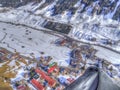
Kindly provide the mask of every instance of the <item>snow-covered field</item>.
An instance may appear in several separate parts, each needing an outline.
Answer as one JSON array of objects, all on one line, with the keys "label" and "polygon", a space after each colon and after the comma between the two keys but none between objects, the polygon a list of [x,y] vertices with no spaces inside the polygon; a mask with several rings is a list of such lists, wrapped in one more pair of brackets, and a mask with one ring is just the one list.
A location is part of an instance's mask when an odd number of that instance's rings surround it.
[{"label": "snow-covered field", "polygon": [[[1,37],[0,35],[1,40],[4,36],[5,36],[5,37],[0,43],[0,47],[2,47],[6,48],[11,51],[14,52],[16,48],[16,51],[20,52],[21,54],[26,56],[30,56],[31,53],[34,53],[34,56],[37,58],[41,56],[40,52],[44,52],[46,54],[44,55],[52,56],[54,61],[60,62],[58,63],[67,66],[67,63],[63,63],[63,64],[61,63],[65,61],[63,60],[67,60],[69,59],[69,55],[70,49],[66,47],[59,47],[52,43],[55,41],[55,40],[59,38],[59,37],[54,36],[43,32],[42,31],[38,31],[33,29],[19,26],[12,25],[10,24],[0,23],[0,27],[1,27],[0,31]],[[6,28],[6,30],[3,30],[3,28]],[[6,36],[5,35],[6,32],[7,35]]]},{"label": "snow-covered field", "polygon": [[97,56],[101,58],[105,59],[110,62],[114,64],[120,64],[120,54],[113,52],[110,50],[96,46],[93,47],[99,51],[96,53],[96,57]]},{"label": "snow-covered field", "polygon": [[[31,53],[34,53],[34,55],[36,58],[41,56],[40,52],[45,52],[45,55],[47,55],[51,56],[61,64],[66,66],[67,64],[61,62],[64,62],[64,60],[69,60],[69,53],[71,50],[69,48],[65,47],[59,47],[53,44],[54,41],[59,38],[59,37],[45,33],[44,32],[35,30],[27,27],[11,25],[12,24],[0,23],[0,27],[1,27],[0,31],[1,37],[0,37],[2,41],[0,44],[0,46],[8,49],[9,50],[14,52],[15,50],[19,52],[23,55],[28,56],[30,56]],[[107,60],[112,63],[116,64],[120,64],[120,54],[116,53],[112,51],[98,46],[95,46],[93,47],[99,51],[96,53],[96,57],[97,56],[106,60]]]}]

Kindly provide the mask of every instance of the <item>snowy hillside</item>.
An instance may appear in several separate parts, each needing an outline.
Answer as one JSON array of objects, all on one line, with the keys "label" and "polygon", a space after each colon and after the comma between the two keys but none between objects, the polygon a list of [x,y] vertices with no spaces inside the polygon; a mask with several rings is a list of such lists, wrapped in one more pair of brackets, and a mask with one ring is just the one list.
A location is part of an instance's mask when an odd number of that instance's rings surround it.
[{"label": "snowy hillside", "polygon": [[[97,15],[101,15],[105,17],[103,18],[110,18],[116,20],[120,21],[118,20],[120,20],[119,14],[120,16],[119,8],[120,10],[120,0],[42,0],[45,2],[38,8],[41,9],[42,9],[49,5],[52,5],[52,11],[53,13],[51,14],[56,15],[61,14],[67,11],[67,12],[70,16],[75,14],[77,10],[78,11],[80,12],[78,13],[85,13],[92,16],[92,15],[96,14]],[[31,2],[38,3],[43,1],[41,0],[0,0],[1,6],[4,7],[12,7],[16,8],[27,4]]]}]

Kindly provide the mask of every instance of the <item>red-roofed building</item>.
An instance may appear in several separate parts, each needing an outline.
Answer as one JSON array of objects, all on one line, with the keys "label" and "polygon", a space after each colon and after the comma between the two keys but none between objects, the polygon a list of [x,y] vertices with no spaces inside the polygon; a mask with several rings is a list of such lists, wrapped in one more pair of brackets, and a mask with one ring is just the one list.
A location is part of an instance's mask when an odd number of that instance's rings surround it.
[{"label": "red-roofed building", "polygon": [[56,80],[55,80],[47,75],[46,73],[41,70],[37,69],[35,71],[40,74],[41,77],[47,81],[48,81],[48,83],[50,87],[54,87],[56,84]]},{"label": "red-roofed building", "polygon": [[54,66],[53,66],[48,69],[48,73],[52,73],[57,67],[56,65]]},{"label": "red-roofed building", "polygon": [[42,84],[39,83],[41,82],[36,81],[38,80],[32,79],[31,82],[34,87],[38,89],[36,90],[45,90],[45,89]]},{"label": "red-roofed building", "polygon": [[69,78],[67,79],[70,83],[70,84],[74,82],[75,80],[73,78]]}]

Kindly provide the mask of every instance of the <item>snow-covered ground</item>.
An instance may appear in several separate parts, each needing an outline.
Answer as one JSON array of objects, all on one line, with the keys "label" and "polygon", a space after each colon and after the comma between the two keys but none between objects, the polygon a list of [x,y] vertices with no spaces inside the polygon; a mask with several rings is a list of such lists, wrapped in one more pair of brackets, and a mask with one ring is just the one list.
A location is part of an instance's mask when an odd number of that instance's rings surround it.
[{"label": "snow-covered ground", "polygon": [[[69,60],[69,53],[71,50],[69,48],[65,47],[59,47],[54,45],[53,43],[56,39],[60,38],[59,37],[51,35],[47,33],[41,32],[43,31],[38,31],[33,29],[21,26],[17,26],[9,24],[4,23],[0,23],[1,31],[0,29],[1,33],[0,31],[2,42],[1,41],[0,46],[8,49],[9,50],[14,52],[15,50],[15,49],[23,55],[28,56],[30,56],[30,53],[34,53],[34,55],[36,58],[41,56],[40,52],[45,52],[45,55],[52,56],[56,62],[56,59],[59,63],[60,64],[64,65],[65,64],[66,67],[67,63],[64,63],[63,64],[64,60]],[[103,59],[110,61],[112,63],[116,64],[120,64],[120,54],[116,53],[112,51],[98,46],[95,46],[93,47],[99,51],[96,53],[96,57],[97,56],[101,58],[105,58]]]},{"label": "snow-covered ground", "polygon": [[110,62],[114,64],[120,64],[120,54],[113,52],[107,49],[96,46],[93,47],[99,51],[96,53],[96,57],[97,56],[101,58],[105,59]]},{"label": "snow-covered ground", "polygon": [[[41,56],[40,52],[45,52],[45,56],[48,55],[46,56],[51,56],[54,58],[52,59],[58,62],[58,63],[63,65],[66,66],[67,66],[67,63],[61,63],[65,61],[63,60],[67,60],[69,59],[69,55],[70,49],[66,47],[59,47],[53,44],[54,41],[60,37],[57,37],[43,32],[42,31],[38,31],[33,29],[20,26],[11,25],[11,24],[0,23],[1,30],[0,28],[1,38],[5,37],[4,36],[4,32],[5,33],[7,34],[5,38],[4,38],[0,44],[0,47],[2,47],[6,48],[11,51],[14,52],[16,48],[16,51],[20,52],[21,54],[26,56],[30,56],[30,53],[34,53],[34,56],[37,58]],[[3,30],[3,28],[6,28],[6,30]]]},{"label": "snow-covered ground", "polygon": [[[43,10],[38,9],[41,4],[42,3],[45,1],[43,0],[44,1],[38,4],[36,4],[30,3],[26,5],[15,9],[11,9],[10,11],[2,13],[0,13],[0,20],[2,21],[15,23],[22,24],[32,27],[33,27],[44,30],[43,29],[43,22],[46,20],[48,20],[60,23],[68,23],[68,21],[69,21],[73,28],[68,35],[68,36],[78,40],[81,41],[94,44],[99,44],[113,49],[117,51],[120,51],[120,44],[118,43],[115,45],[105,45],[101,43],[105,42],[100,39],[109,39],[114,41],[118,41],[119,39],[120,23],[117,22],[110,19],[105,19],[101,16],[94,15],[94,17],[89,16],[85,14],[80,14],[78,10],[70,20],[66,19],[64,19],[68,17],[67,15],[68,11],[65,11],[65,13],[60,15],[60,17],[47,15],[45,14],[48,12],[52,13],[53,12],[49,10],[56,4],[56,1],[53,3],[42,9]],[[68,60],[69,58],[68,53],[71,50],[65,47],[58,47],[51,43],[53,41],[57,39],[58,37],[39,31],[33,30],[33,29],[20,26],[16,26],[8,24],[2,23],[0,23],[1,28],[0,37],[1,35],[0,40],[2,40],[0,46],[7,48],[12,51],[16,50],[15,49],[20,52],[24,55],[29,55],[30,53],[34,53],[36,58],[40,56],[40,52],[43,51],[45,52],[45,55],[53,56],[54,58],[54,60],[58,60],[59,64],[65,64],[66,67],[67,63],[63,63],[63,60]],[[98,51],[96,55],[99,57],[103,58],[113,63],[119,64],[120,62],[120,54],[114,52],[104,48],[95,46],[95,50],[96,48]],[[89,41],[88,38],[92,38],[90,37],[95,37],[97,41],[93,42]],[[2,30],[2,28],[6,28],[7,26],[7,29],[6,30]],[[31,38],[32,38],[32,40],[28,40]],[[44,14],[43,16],[40,14]],[[95,26],[98,25],[98,27]],[[118,36],[115,35],[119,34],[118,35]],[[27,32],[25,31],[28,30]]]}]

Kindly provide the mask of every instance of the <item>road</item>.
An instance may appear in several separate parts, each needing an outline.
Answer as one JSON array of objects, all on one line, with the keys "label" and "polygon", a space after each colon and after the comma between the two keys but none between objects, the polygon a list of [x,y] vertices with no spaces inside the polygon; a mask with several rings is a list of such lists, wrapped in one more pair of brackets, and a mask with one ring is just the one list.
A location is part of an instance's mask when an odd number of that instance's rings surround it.
[{"label": "road", "polygon": [[80,43],[93,46],[97,46],[102,48],[107,49],[115,53],[120,54],[120,52],[113,49],[109,47],[104,46],[99,44],[95,44],[89,43],[82,41],[77,40],[72,38],[65,34],[54,31],[47,29],[46,28],[40,29],[30,26],[23,24],[16,23],[4,21],[0,21],[2,23],[10,24],[13,25],[17,26],[21,26],[33,29],[38,31],[42,31],[42,32],[46,33],[60,37],[65,37],[77,42],[78,43]]}]

